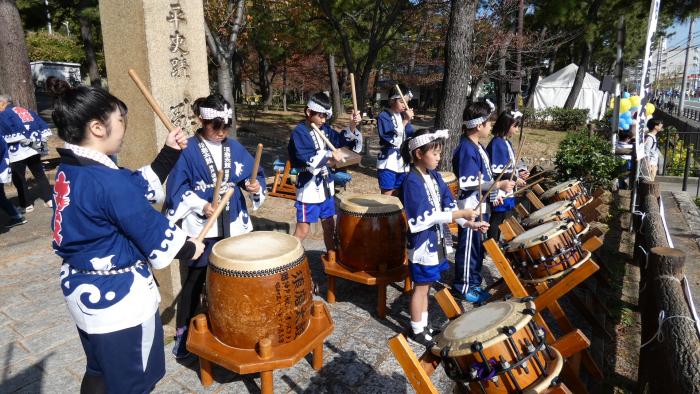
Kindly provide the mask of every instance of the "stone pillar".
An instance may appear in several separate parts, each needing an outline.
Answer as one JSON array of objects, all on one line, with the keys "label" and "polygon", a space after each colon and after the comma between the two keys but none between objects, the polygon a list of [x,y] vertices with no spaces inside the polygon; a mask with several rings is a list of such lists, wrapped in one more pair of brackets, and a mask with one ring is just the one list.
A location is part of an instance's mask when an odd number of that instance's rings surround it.
[{"label": "stone pillar", "polygon": [[[109,91],[128,105],[128,126],[123,148],[119,155],[119,165],[134,169],[149,163],[163,146],[167,131],[150,107],[127,73],[129,68],[134,68],[172,122],[191,133],[197,128],[196,119],[191,109],[192,100],[209,94],[207,59],[204,28],[203,4],[201,0],[175,0],[163,1],[141,0],[99,1]],[[179,265],[175,262],[167,268],[156,272],[162,296],[161,308],[164,323],[174,325],[174,301],[182,287]]]}]

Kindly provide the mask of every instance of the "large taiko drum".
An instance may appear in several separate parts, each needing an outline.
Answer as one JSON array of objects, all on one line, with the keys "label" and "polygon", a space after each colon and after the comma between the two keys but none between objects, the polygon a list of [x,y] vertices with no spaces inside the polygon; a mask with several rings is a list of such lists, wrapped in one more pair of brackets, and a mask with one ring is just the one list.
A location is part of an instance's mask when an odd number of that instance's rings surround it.
[{"label": "large taiko drum", "polygon": [[591,197],[586,189],[580,181],[573,179],[554,186],[543,193],[540,198],[550,203],[558,201],[573,201],[576,208],[580,208],[590,202],[592,198]]},{"label": "large taiko drum", "polygon": [[572,201],[557,201],[531,213],[528,217],[524,218],[521,223],[526,230],[552,221],[571,221],[576,234],[580,236],[588,232],[590,227],[585,221],[579,211]]},{"label": "large taiko drum", "polygon": [[573,222],[553,221],[541,225],[528,230],[514,238],[504,246],[505,253],[509,260],[520,273],[522,282],[538,282],[555,279],[564,275],[590,258],[590,252],[583,250],[578,236],[575,232]]},{"label": "large taiko drum", "polygon": [[446,184],[452,193],[453,197],[455,200],[458,198],[458,194],[459,188],[457,178],[455,174],[451,172],[443,172],[439,172],[439,173]]},{"label": "large taiko drum", "polygon": [[262,338],[270,338],[273,346],[290,342],[303,333],[309,325],[312,305],[312,280],[307,259],[300,241],[293,236],[277,232],[266,232],[260,231],[225,239],[216,243],[211,252],[206,282],[209,319],[214,336],[225,344],[236,348],[253,349]]},{"label": "large taiko drum", "polygon": [[406,245],[406,235],[407,225],[401,202],[397,197],[374,194],[345,193],[338,196],[339,203],[337,232],[339,244],[338,253],[338,259],[340,263],[349,268],[358,271],[374,272],[388,270],[399,267],[404,264],[407,258]]},{"label": "large taiko drum", "polygon": [[452,379],[466,384],[471,393],[517,393],[528,392],[538,393],[557,383],[563,364],[563,359],[559,352],[546,343],[544,329],[536,325],[533,319],[535,312],[534,302],[522,299],[490,303],[467,312],[447,324],[436,338],[436,344],[432,346],[431,353],[441,357],[446,374]]}]

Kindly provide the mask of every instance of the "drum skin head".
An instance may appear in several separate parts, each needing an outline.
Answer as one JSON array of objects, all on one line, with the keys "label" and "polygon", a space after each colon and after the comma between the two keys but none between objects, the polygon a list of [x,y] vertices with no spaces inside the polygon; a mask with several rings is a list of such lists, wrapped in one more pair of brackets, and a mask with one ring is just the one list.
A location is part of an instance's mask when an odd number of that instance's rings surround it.
[{"label": "drum skin head", "polygon": [[452,172],[440,171],[439,173],[441,176],[444,182],[447,183],[453,182],[457,180],[456,175],[453,173]]},{"label": "drum skin head", "polygon": [[574,206],[572,202],[567,200],[563,201],[558,201],[533,212],[526,218],[522,220],[523,225],[530,227],[539,224],[545,223],[552,220],[557,216],[566,211]]},{"label": "drum skin head", "polygon": [[472,354],[471,344],[476,341],[481,342],[485,349],[495,343],[505,340],[507,336],[501,332],[501,327],[512,326],[519,329],[526,325],[533,317],[523,311],[528,308],[535,310],[535,305],[533,301],[510,300],[490,303],[467,312],[447,324],[436,338],[436,343],[431,350],[435,355],[440,355],[442,349],[449,345],[448,357]]},{"label": "drum skin head", "polygon": [[581,182],[575,179],[571,179],[567,181],[559,184],[549,189],[543,194],[542,193],[541,199],[548,199],[555,195],[556,193],[580,183]]},{"label": "drum skin head", "polygon": [[377,194],[344,193],[337,196],[339,201],[339,208],[344,211],[357,214],[366,214],[396,213],[403,211],[403,206],[400,200],[396,197]]},{"label": "drum skin head", "polygon": [[258,231],[224,239],[215,243],[210,256],[210,263],[219,268],[235,271],[248,272],[262,271],[276,268],[286,265],[303,257],[304,251],[300,241],[294,236],[278,232],[264,231]]},{"label": "drum skin head", "polygon": [[510,251],[539,244],[545,241],[541,238],[546,236],[549,239],[558,235],[573,226],[573,222],[561,221],[552,221],[538,226],[524,232],[509,242],[504,248],[506,251]]}]

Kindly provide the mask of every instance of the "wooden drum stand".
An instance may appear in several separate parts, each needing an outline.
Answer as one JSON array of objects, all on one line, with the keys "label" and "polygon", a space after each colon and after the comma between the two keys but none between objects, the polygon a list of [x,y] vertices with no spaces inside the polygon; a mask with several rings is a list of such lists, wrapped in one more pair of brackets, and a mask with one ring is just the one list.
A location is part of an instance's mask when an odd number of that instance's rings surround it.
[{"label": "wooden drum stand", "polygon": [[332,250],[325,254],[321,258],[324,266],[324,270],[328,278],[327,289],[327,301],[332,304],[336,302],[335,291],[336,277],[371,286],[377,286],[378,295],[377,300],[377,313],[380,318],[385,318],[386,312],[387,286],[391,283],[405,281],[404,286],[404,292],[410,291],[412,286],[408,272],[408,267],[406,262],[402,265],[396,268],[390,270],[382,269],[381,264],[378,271],[371,272],[365,271],[353,271],[344,266],[336,261],[336,252]]},{"label": "wooden drum stand", "polygon": [[313,301],[312,314],[308,328],[298,337],[291,342],[273,347],[269,338],[262,338],[255,349],[243,349],[231,347],[224,344],[215,337],[211,331],[206,314],[200,314],[191,320],[187,342],[187,350],[200,357],[200,373],[202,385],[206,387],[211,385],[213,381],[211,362],[239,374],[260,373],[262,394],[273,394],[273,370],[291,367],[307,354],[313,353],[312,367],[318,371],[323,365],[323,342],[332,333],[334,326],[329,310],[322,301]]}]

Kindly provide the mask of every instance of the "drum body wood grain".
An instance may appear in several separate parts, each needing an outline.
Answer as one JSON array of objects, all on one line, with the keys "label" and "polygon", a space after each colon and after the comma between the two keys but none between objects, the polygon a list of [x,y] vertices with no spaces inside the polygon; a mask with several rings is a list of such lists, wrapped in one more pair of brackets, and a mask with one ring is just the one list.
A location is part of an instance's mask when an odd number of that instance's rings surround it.
[{"label": "drum body wood grain", "polygon": [[532,319],[535,313],[535,307],[533,301],[515,300],[494,302],[467,312],[447,324],[436,338],[436,343],[430,351],[443,359],[445,371],[450,378],[457,380],[466,380],[470,391],[474,393],[513,393],[528,392],[534,388],[548,387],[561,371],[563,360],[556,350],[547,346],[543,329],[537,326]]},{"label": "drum body wood grain", "polygon": [[[441,170],[440,174],[450,190],[455,201],[458,199],[459,188],[457,179],[454,173],[450,172],[442,172]],[[457,224],[453,222],[448,224],[449,228],[452,233],[456,234],[458,230]]]},{"label": "drum body wood grain", "polygon": [[214,336],[225,344],[235,348],[252,349],[262,338],[269,338],[274,346],[292,341],[304,332],[309,325],[312,303],[312,280],[307,260],[300,242],[293,236],[276,232],[253,232],[217,242],[213,248],[207,273],[207,298],[209,319]]},{"label": "drum body wood grain", "polygon": [[339,202],[337,231],[339,244],[338,259],[341,264],[353,270],[371,272],[384,271],[399,267],[405,262],[407,257],[406,246],[406,233],[407,225],[401,202],[398,198],[391,196],[349,193],[338,196]]},{"label": "drum body wood grain", "polygon": [[569,180],[569,181],[561,183],[549,189],[542,194],[541,199],[551,203],[558,201],[573,201],[576,208],[580,208],[590,202],[591,197],[581,182],[577,180]]}]

